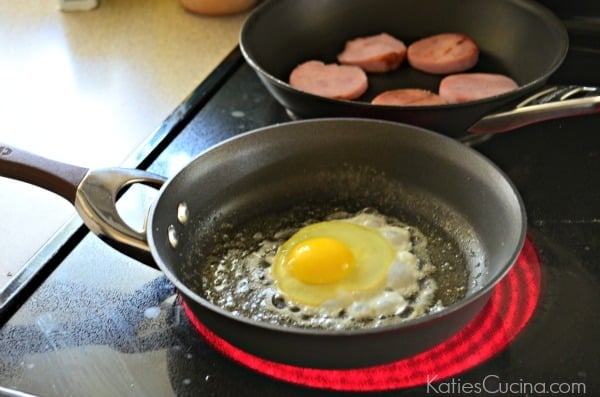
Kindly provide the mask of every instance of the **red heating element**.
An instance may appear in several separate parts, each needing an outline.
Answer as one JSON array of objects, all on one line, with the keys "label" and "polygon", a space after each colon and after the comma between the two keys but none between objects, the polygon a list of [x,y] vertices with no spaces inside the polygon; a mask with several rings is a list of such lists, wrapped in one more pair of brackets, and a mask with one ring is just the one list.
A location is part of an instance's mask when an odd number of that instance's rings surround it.
[{"label": "red heating element", "polygon": [[424,385],[434,377],[438,381],[452,377],[480,364],[502,351],[519,333],[531,318],[539,298],[541,279],[540,263],[532,243],[528,239],[516,263],[507,275],[495,288],[487,304],[474,320],[460,332],[443,343],[425,352],[406,359],[379,366],[357,369],[343,369],[337,370],[305,368],[283,364],[263,359],[245,352],[227,342],[204,326],[193,314],[187,305],[183,303],[185,312],[193,325],[209,344],[222,354],[247,367],[267,376],[283,381],[308,387],[340,391],[378,391],[400,389]]}]

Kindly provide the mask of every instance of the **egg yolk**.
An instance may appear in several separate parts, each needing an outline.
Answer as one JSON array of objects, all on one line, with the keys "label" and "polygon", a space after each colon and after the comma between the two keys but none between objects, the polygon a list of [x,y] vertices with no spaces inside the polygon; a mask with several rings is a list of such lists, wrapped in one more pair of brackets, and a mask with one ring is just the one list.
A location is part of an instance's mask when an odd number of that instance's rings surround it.
[{"label": "egg yolk", "polygon": [[348,246],[333,238],[323,237],[309,238],[295,246],[288,254],[286,259],[291,269],[291,274],[297,279],[309,284],[330,284],[346,278],[355,268],[355,261],[352,252]]}]

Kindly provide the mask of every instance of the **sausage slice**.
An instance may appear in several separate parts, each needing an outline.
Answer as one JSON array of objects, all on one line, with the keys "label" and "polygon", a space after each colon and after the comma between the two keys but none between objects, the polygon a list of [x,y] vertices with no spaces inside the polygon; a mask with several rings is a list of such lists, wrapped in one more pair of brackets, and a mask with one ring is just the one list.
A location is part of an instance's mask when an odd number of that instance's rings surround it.
[{"label": "sausage slice", "polygon": [[447,74],[461,72],[465,71],[471,68],[478,62],[479,54],[479,50],[477,45],[474,40],[465,34],[457,33],[442,33],[413,42],[407,49],[407,60],[413,68],[432,74]]},{"label": "sausage slice", "polygon": [[366,37],[362,37],[347,41],[343,52],[338,55],[338,60],[341,64],[354,65],[360,67],[367,72],[381,73],[390,71],[398,68],[405,59],[407,50],[405,44],[401,41],[386,33]]},{"label": "sausage slice", "polygon": [[332,64],[325,64],[321,61],[311,60],[296,66],[291,73],[289,81],[291,86],[300,90],[313,94],[335,99],[355,99],[361,96],[368,88],[368,81],[365,72],[360,68],[356,66]]},{"label": "sausage slice", "polygon": [[498,95],[518,88],[517,82],[507,76],[501,74],[483,73],[464,73],[460,74],[456,74],[445,77],[441,80],[438,93],[450,103],[456,103],[470,101]]},{"label": "sausage slice", "polygon": [[387,105],[410,106],[441,105],[448,104],[446,100],[440,96],[430,91],[422,89],[397,89],[383,92],[374,98],[371,103],[377,105]]}]

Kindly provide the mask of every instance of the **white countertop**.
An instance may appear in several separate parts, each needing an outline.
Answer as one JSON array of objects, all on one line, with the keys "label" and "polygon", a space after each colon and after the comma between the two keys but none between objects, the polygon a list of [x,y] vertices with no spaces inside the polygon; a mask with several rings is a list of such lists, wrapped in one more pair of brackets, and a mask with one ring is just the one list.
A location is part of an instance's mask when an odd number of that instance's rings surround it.
[{"label": "white countertop", "polygon": [[[3,2],[0,11],[0,114],[1,120],[0,141],[61,161],[92,168],[120,165],[205,78],[237,44],[240,28],[248,13],[224,17],[205,17],[186,12],[176,0],[101,0],[99,7],[91,11],[63,12],[58,9],[58,1],[20,0]],[[53,194],[23,183],[0,178],[0,287],[7,283],[38,250],[75,213],[70,204]]]}]

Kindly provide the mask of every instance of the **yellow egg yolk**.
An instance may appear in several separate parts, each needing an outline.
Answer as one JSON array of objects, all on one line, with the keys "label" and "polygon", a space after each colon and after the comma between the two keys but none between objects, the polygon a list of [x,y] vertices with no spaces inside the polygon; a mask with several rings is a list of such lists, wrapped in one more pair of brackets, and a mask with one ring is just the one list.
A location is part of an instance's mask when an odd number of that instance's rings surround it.
[{"label": "yellow egg yolk", "polygon": [[333,238],[325,237],[319,237],[315,238],[310,238],[296,245],[287,255],[287,260],[291,268],[291,274],[297,279],[309,284],[331,284],[347,277],[355,269],[355,261],[352,252],[348,246],[341,242]]}]

